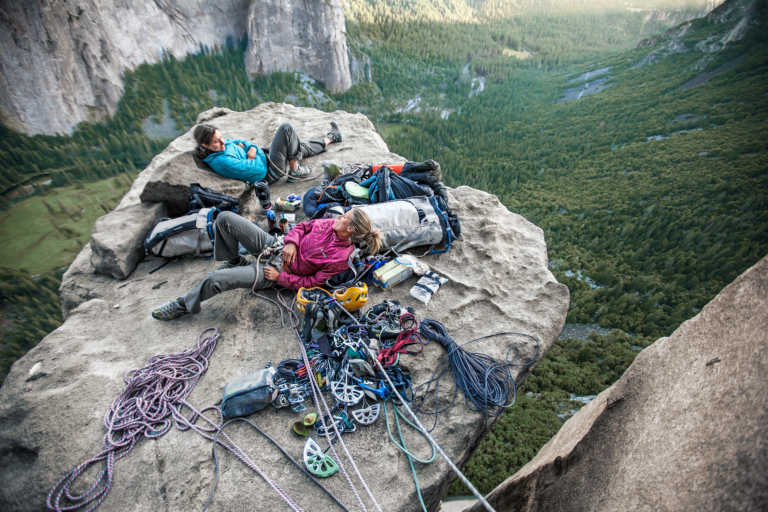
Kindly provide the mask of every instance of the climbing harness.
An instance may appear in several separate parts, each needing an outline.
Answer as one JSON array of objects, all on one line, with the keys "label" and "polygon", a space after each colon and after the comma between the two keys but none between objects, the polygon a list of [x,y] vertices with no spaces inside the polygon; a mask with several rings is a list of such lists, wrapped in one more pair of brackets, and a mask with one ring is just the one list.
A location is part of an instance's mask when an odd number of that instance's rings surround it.
[{"label": "climbing harness", "polygon": [[[421,352],[426,344],[419,339],[418,324],[413,313],[405,313],[400,316],[398,333],[394,341],[388,341],[382,340],[380,335],[380,343],[381,349],[377,357],[380,362],[387,366],[396,364],[398,358],[400,354],[417,354]],[[418,351],[409,351],[405,348],[416,344],[419,348]]]}]

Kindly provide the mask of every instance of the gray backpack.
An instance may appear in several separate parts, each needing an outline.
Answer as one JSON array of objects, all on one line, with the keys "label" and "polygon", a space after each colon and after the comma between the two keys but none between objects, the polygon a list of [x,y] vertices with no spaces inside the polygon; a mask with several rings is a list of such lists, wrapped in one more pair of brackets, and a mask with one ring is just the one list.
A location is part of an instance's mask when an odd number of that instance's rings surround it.
[{"label": "gray backpack", "polygon": [[[440,253],[448,251],[452,240],[456,238],[456,234],[452,230],[446,214],[440,207],[437,201],[434,197],[419,196],[410,198],[354,207],[361,208],[371,219],[372,227],[380,232],[382,245],[379,251],[385,253],[392,252],[396,254],[411,247],[424,246],[431,246],[429,253]],[[445,245],[443,250],[434,250],[432,246]]]},{"label": "gray backpack", "polygon": [[147,255],[153,254],[160,257],[175,258],[186,256],[208,256],[212,253],[215,235],[213,225],[218,210],[214,208],[205,208],[190,212],[184,216],[174,219],[165,218],[160,220],[149,233],[144,243],[145,251]]}]

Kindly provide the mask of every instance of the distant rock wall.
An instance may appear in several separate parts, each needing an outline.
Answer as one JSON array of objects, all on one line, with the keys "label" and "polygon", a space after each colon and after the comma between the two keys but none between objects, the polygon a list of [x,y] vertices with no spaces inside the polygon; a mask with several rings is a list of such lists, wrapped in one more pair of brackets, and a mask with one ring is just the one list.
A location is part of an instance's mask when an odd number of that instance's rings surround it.
[{"label": "distant rock wall", "polygon": [[350,73],[344,14],[339,0],[253,0],[248,15],[248,47],[245,58],[246,71],[251,78],[277,71],[303,71],[322,83],[330,92],[337,93],[347,90],[352,84]]},{"label": "distant rock wall", "polygon": [[[669,338],[662,338],[641,352],[619,381],[574,415],[528,464],[490,493],[486,498],[497,511],[567,510],[572,511],[666,510],[673,511],[768,510],[768,396],[765,392],[768,382],[768,258],[764,258],[729,285],[695,317],[683,323]],[[470,512],[482,512],[482,506],[474,505]]]},{"label": "distant rock wall", "polygon": [[0,120],[13,129],[33,133],[68,133],[82,120],[101,120],[114,113],[123,89],[122,72],[145,62],[153,63],[160,59],[164,50],[180,57],[199,50],[200,45],[221,45],[229,36],[240,40],[246,33],[246,19],[250,0],[153,0],[83,0],[64,2],[41,0],[0,0]]},{"label": "distant rock wall", "polygon": [[351,80],[353,85],[365,82],[372,82],[372,71],[370,58],[365,54],[359,51],[357,58],[351,49],[352,48],[348,48],[348,52],[350,72]]}]

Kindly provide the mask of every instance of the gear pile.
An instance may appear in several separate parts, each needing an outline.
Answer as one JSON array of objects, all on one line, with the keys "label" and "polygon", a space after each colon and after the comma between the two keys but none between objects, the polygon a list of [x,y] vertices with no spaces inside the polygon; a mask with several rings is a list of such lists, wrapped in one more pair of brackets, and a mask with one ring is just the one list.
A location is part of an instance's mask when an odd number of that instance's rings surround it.
[{"label": "gear pile", "polygon": [[302,339],[308,356],[309,366],[301,358],[282,360],[277,366],[277,397],[270,403],[278,409],[289,407],[296,413],[306,412],[307,408],[304,402],[312,396],[312,378],[323,393],[330,393],[336,403],[329,415],[320,416],[313,412],[294,424],[293,429],[297,434],[310,437],[305,444],[304,460],[308,470],[316,476],[325,477],[335,474],[339,468],[310,435],[311,427],[319,438],[329,436],[332,443],[336,442],[336,431],[341,435],[357,431],[358,425],[371,425],[379,419],[383,401],[396,399],[384,375],[376,369],[378,361],[400,394],[410,402],[413,398],[410,375],[397,366],[402,354],[418,354],[424,346],[418,335],[418,323],[411,308],[403,308],[398,301],[384,301],[355,318],[342,301],[324,291],[308,290],[301,294],[304,313]]}]

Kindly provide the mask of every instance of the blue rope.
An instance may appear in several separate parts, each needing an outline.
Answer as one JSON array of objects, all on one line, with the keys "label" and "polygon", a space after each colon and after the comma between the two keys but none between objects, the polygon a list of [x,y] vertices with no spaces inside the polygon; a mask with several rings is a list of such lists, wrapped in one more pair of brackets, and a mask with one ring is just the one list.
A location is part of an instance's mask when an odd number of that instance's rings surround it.
[{"label": "blue rope", "polygon": [[[435,416],[431,432],[436,427],[437,415],[452,407],[460,389],[464,397],[465,403],[470,410],[480,412],[487,417],[497,417],[513,404],[516,397],[516,383],[509,368],[516,366],[526,366],[535,362],[540,350],[539,341],[534,337],[526,334],[511,332],[503,332],[480,337],[460,345],[453,340],[440,322],[432,319],[424,319],[420,325],[420,335],[430,340],[438,341],[449,352],[439,364],[431,379],[417,387],[414,391],[415,396],[422,387],[426,388],[419,404],[411,409],[422,414]],[[507,352],[505,362],[500,362],[485,354],[467,351],[464,346],[481,340],[502,335],[516,335],[533,339],[536,343],[536,352],[529,362],[516,363],[519,353],[519,347],[512,345]],[[440,380],[449,368],[452,372],[455,383],[454,395],[450,403],[441,410],[438,403]],[[434,384],[435,404],[434,412],[422,409]],[[514,357],[510,358],[510,352],[515,351]]]}]

